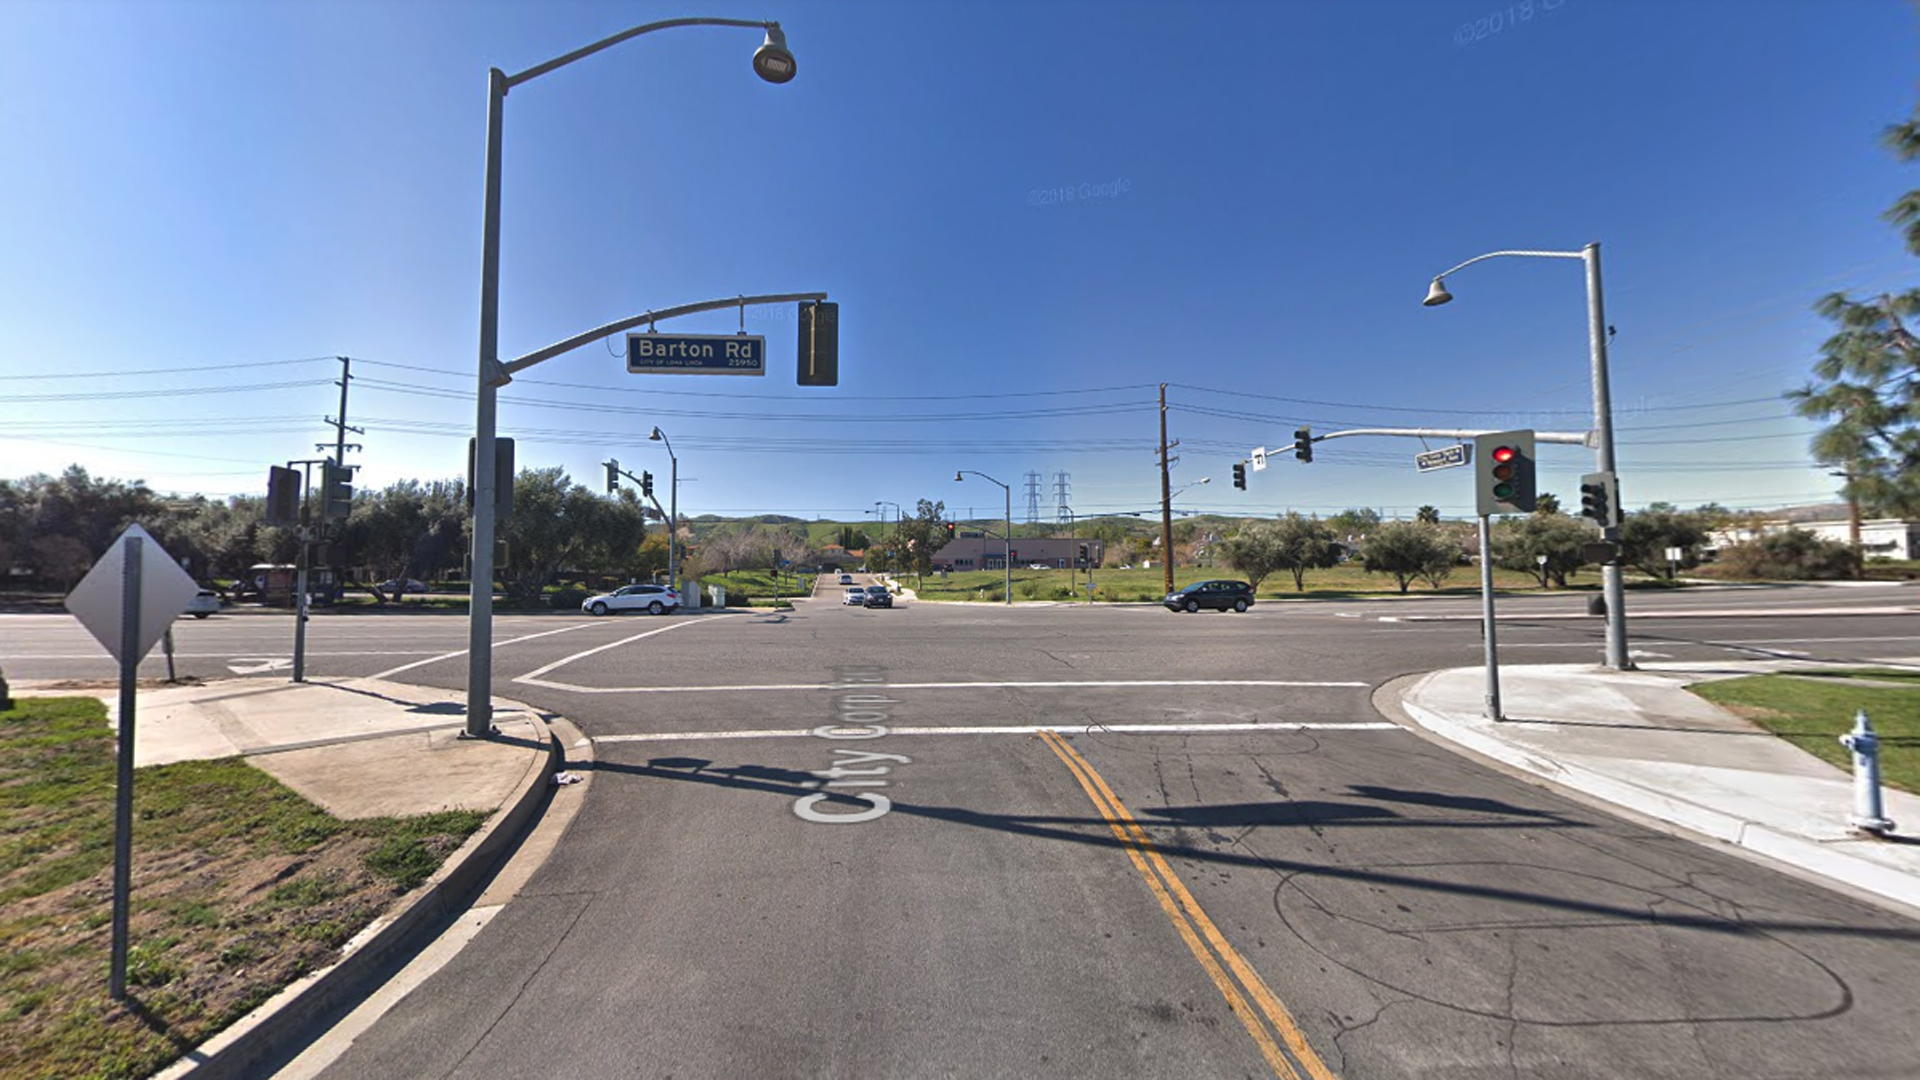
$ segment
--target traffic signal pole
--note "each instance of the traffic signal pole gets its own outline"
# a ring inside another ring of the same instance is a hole
[[[1500,693],[1493,580],[1493,565],[1491,557],[1489,515],[1477,515],[1482,591],[1483,638],[1486,689],[1485,702],[1488,720],[1498,722],[1504,720]]]

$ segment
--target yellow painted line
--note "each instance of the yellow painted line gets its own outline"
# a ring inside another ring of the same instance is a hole
[[[1136,869],[1155,896],[1168,918],[1228,1004],[1230,1010],[1241,1021],[1275,1074],[1283,1080],[1299,1080],[1299,1076],[1260,1020],[1257,1013],[1202,941],[1171,895],[1144,859],[1138,845],[1103,799],[1088,775],[1092,769],[1053,732],[1041,732],[1040,736],[1069,769],[1122,844]]]
[[[1152,885],[1154,877],[1142,866],[1142,856],[1166,885],[1155,890],[1158,895],[1169,892],[1177,898],[1185,917],[1226,964],[1272,1024],[1294,1057],[1313,1080],[1338,1080],[1310,1046],[1293,1017],[1253,967],[1230,945],[1142,828],[1096,770],[1059,735],[1049,732],[1042,736],[1070,768],[1121,840],[1129,843],[1129,854]],[[1296,1075],[1290,1067],[1276,1070],[1283,1077]]]

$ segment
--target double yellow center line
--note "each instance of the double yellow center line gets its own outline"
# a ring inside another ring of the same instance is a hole
[[[1258,1046],[1274,1074],[1284,1080],[1337,1080],[1312,1050],[1291,1015],[1259,975],[1228,942],[1159,852],[1151,839],[1093,767],[1059,734],[1044,730],[1038,734],[1069,769],[1108,824],[1176,930]]]

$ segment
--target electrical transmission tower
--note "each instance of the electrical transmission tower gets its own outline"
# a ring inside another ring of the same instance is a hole
[[[1026,522],[1030,524],[1037,523],[1040,519],[1041,491],[1041,474],[1036,471],[1025,473]]]
[[[1058,521],[1068,521],[1072,518],[1070,495],[1070,484],[1069,473],[1065,471],[1060,471],[1055,474],[1054,481],[1054,489]]]

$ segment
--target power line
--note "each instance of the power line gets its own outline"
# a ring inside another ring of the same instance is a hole
[[[46,373],[0,375],[0,380],[45,380],[54,379],[66,381],[78,378],[96,378],[121,377],[262,368],[310,363],[336,359],[331,356],[322,356],[278,361],[259,361],[231,364],[115,371],[65,371]]]
[[[228,386],[165,388],[151,388],[133,391],[117,391],[82,393],[0,395],[0,402],[21,404],[32,403],[123,400],[138,398],[196,396],[298,388],[331,384],[331,379],[322,379]]]

